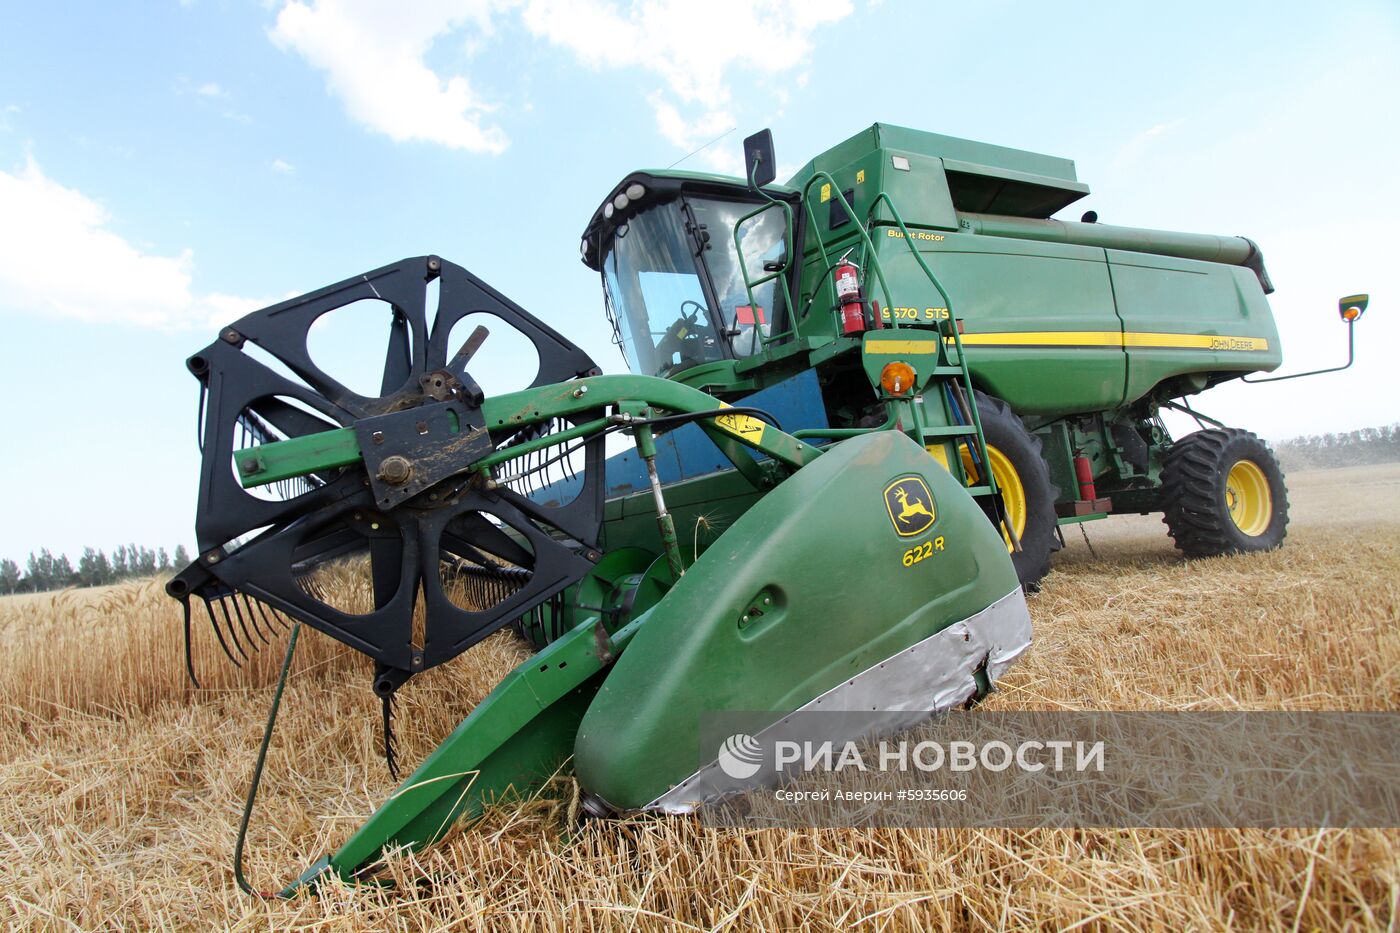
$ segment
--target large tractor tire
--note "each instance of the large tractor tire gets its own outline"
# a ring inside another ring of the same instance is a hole
[[[989,456],[991,471],[1003,498],[1005,511],[1019,538],[1021,550],[1015,552],[1005,528],[1001,529],[1022,586],[1029,592],[1037,590],[1041,580],[1049,571],[1050,555],[1057,545],[1055,504],[1059,490],[1051,481],[1040,438],[1029,431],[1007,403],[978,391],[974,393]],[[974,483],[981,482],[980,470],[965,444],[960,450],[965,471]]]
[[[1288,503],[1283,473],[1268,446],[1254,434],[1235,428],[1201,430],[1177,441],[1166,454],[1162,478],[1163,517],[1176,546],[1188,558],[1266,551],[1280,546],[1286,534]]]

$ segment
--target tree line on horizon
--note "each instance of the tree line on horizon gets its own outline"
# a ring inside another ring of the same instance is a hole
[[[24,569],[14,560],[0,558],[0,594],[47,591],[69,587],[93,587],[170,572],[189,563],[189,555],[183,544],[176,546],[173,557],[162,547],[154,549],[131,544],[118,546],[110,556],[100,549],[85,547],[75,567],[66,554],[53,555],[47,547],[29,554]]]
[[[1301,469],[1370,465],[1400,460],[1400,421],[1393,424],[1344,432],[1300,436],[1288,439],[1274,445],[1274,452],[1285,467]]]

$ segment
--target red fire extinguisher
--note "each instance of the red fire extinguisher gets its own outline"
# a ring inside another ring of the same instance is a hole
[[[840,307],[842,334],[848,336],[864,332],[866,328],[863,297],[861,293],[858,266],[844,259],[838,263],[833,271],[837,303]]]
[[[1091,462],[1081,451],[1075,451],[1073,459],[1080,499],[1092,501],[1096,499],[1096,490]]]

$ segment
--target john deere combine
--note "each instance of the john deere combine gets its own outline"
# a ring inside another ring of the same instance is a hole
[[[1282,540],[1288,513],[1283,479],[1267,448],[1250,433],[1216,426],[1172,443],[1158,413],[1218,382],[1277,367],[1282,357],[1265,296],[1271,289],[1258,248],[1246,238],[1180,234],[1047,219],[1087,193],[1070,161],[878,124],[814,159],[786,186],[776,185],[767,132],[745,141],[748,180],[679,172],[634,172],[620,181],[585,227],[581,259],[601,274],[609,321],[633,373],[606,376],[587,354],[462,267],[432,256],[404,260],[248,315],[187,361],[203,388],[197,558],[168,588],[204,616],[234,659],[248,651],[269,621],[291,616],[372,657],[387,728],[390,697],[409,680],[510,624],[540,650],[493,691],[359,831],[293,885],[369,872],[385,847],[426,845],[508,788],[525,792],[571,761],[590,812],[683,811],[741,789],[697,743],[700,710],[770,710],[774,722],[798,708],[937,712],[982,696],[1031,640],[1024,592],[1042,579],[1061,524],[1122,512],[1164,511],[1178,546],[1190,556],[1272,548]],[[381,302],[388,334],[378,396],[359,395],[327,374],[308,352],[308,332],[322,315],[360,301]],[[526,390],[487,398],[469,372],[475,354],[492,352],[488,328],[453,334],[455,324],[481,311],[527,338],[538,354],[539,370]],[[327,563],[354,559],[369,568],[373,606],[333,605],[317,579]],[[607,458],[608,435],[626,438],[633,449]]]

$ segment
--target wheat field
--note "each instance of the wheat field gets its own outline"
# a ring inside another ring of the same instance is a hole
[[[1400,912],[1400,831],[715,830],[680,817],[569,824],[574,784],[563,774],[534,799],[503,804],[429,852],[392,858],[393,890],[335,887],[289,903],[248,899],[234,887],[229,858],[281,651],[274,642],[238,670],[224,660],[206,626],[196,626],[195,659],[203,689],[184,681],[179,609],[152,582],[0,599],[0,925],[10,930],[255,930],[774,929],[1395,930]],[[1302,473],[1289,480],[1294,516],[1285,548],[1268,554],[1183,563],[1156,517],[1119,517],[1086,526],[1093,552],[1074,528],[1032,608],[1036,643],[988,702],[993,709],[1154,710],[1247,709],[1394,710],[1400,702],[1400,465]],[[378,750],[378,704],[369,692],[370,662],[312,631],[303,631],[250,840],[247,873],[257,887],[275,889],[341,840],[393,790]],[[504,632],[407,687],[397,710],[401,759],[410,765],[426,754],[527,651]]]

